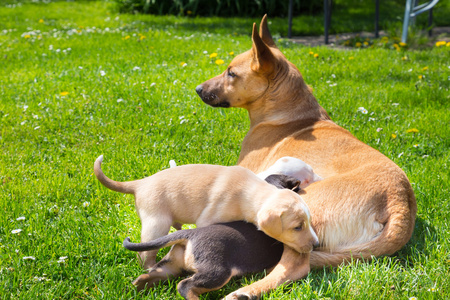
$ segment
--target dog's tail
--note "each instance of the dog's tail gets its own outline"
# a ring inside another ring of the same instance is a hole
[[[398,198],[402,192],[407,195],[406,201],[395,201],[397,207],[388,208],[389,217],[382,230],[378,235],[365,243],[349,246],[339,247],[331,251],[321,250],[319,249],[311,252],[310,259],[311,268],[321,268],[324,266],[338,266],[343,263],[348,263],[354,260],[370,260],[374,257],[386,255],[391,255],[402,248],[409,240],[413,232],[417,208],[414,193],[408,182],[408,186],[404,186],[404,189],[397,194]],[[404,194],[401,198],[405,199]]]
[[[186,243],[188,239],[181,237],[179,233],[183,231],[178,231],[168,235],[164,236],[153,240],[149,242],[139,243],[132,243],[129,237],[125,238],[123,245],[126,249],[133,251],[138,251],[136,252],[144,251],[155,250],[182,243]]]
[[[106,176],[103,172],[101,168],[101,164],[103,160],[103,155],[100,155],[96,160],[94,164],[94,172],[98,180],[106,187],[110,189],[115,191],[129,194],[133,194],[135,190],[135,185],[133,181],[129,182],[119,182],[112,180]]]

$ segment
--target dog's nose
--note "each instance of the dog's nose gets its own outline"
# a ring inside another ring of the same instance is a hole
[[[203,89],[202,85],[198,85],[195,90],[196,90],[197,93],[200,97],[201,95],[201,94],[203,90]]]

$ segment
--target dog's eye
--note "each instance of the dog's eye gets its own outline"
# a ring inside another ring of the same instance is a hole
[[[236,77],[236,74],[230,70],[232,69],[230,67],[228,70],[228,76],[232,77],[232,78]]]
[[[303,228],[303,224],[301,224],[293,229],[296,231],[301,231]]]

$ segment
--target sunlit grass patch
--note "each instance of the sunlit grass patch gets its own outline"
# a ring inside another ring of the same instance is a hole
[[[232,28],[216,18],[201,19],[190,25],[176,17],[115,15],[101,2],[58,2],[46,4],[28,4],[0,8],[0,96],[0,211],[0,298],[97,298],[174,299],[177,280],[159,286],[149,293],[136,294],[129,283],[142,272],[134,253],[123,250],[122,241],[127,235],[138,241],[140,228],[132,197],[108,191],[93,176],[93,161],[101,154],[105,155],[104,172],[116,180],[131,180],[144,177],[169,167],[171,159],[179,165],[190,163],[235,164],[239,154],[240,144],[249,126],[247,112],[236,109],[214,109],[203,104],[194,91],[198,84],[224,71],[235,55],[251,48],[251,20],[237,20]],[[407,174],[413,185],[419,208],[415,231],[410,243],[391,257],[329,269],[313,271],[306,279],[285,285],[266,298],[345,299],[378,298],[431,299],[445,298],[449,289],[449,176],[449,80],[448,46],[436,45],[425,51],[387,49],[380,47],[342,51],[321,47],[311,48],[283,41],[278,44],[289,60],[298,67],[320,103],[337,123],[396,162]],[[263,273],[236,279],[219,291],[207,294],[203,299],[217,299],[238,288],[262,278]]]

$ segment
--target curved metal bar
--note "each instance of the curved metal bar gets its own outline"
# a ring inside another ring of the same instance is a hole
[[[410,15],[410,17],[414,17],[424,12],[429,10],[435,6],[439,1],[440,0],[433,0],[429,2],[415,7],[414,6],[413,11]]]

